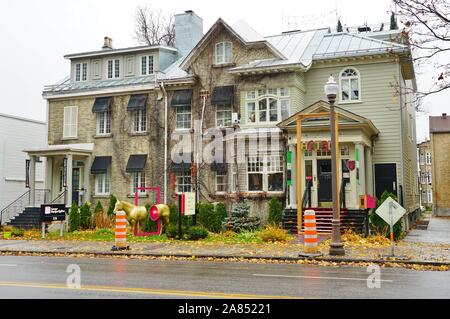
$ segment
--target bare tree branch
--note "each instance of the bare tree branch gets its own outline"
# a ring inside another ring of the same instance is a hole
[[[138,6],[136,12],[135,22],[136,20],[135,32],[136,38],[139,43],[149,45],[163,45],[174,46],[175,40],[175,31],[174,18],[173,14],[163,14],[160,9],[156,10],[146,6]]]

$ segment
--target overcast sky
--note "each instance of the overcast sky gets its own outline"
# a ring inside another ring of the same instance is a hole
[[[241,19],[245,20],[257,31],[263,35],[269,35],[281,32],[284,24],[287,30],[287,19],[282,19],[283,15],[297,16],[322,15],[336,9],[344,23],[352,26],[367,23],[377,23],[389,20],[388,12],[392,6],[390,0],[323,0],[309,1],[299,0],[255,1],[233,0],[220,1],[180,0],[155,0],[151,1],[133,0],[122,1],[114,0],[1,0],[0,4],[0,67],[1,71],[0,84],[1,95],[0,104],[0,112],[40,120],[46,120],[45,103],[41,96],[44,85],[53,84],[65,77],[69,74],[69,62],[62,57],[66,54],[100,49],[103,43],[103,37],[107,35],[113,38],[115,48],[137,45],[134,34],[134,19],[136,7],[142,4],[173,13],[180,13],[186,10],[193,10],[203,19],[205,33],[220,16],[231,25]],[[447,110],[450,114],[450,91],[426,99],[425,107],[428,113],[437,115]],[[427,134],[428,128],[427,114],[418,115],[418,140],[422,140]],[[419,76],[419,85],[430,83],[432,74],[426,73]],[[310,16],[301,20],[306,22],[311,20]]]

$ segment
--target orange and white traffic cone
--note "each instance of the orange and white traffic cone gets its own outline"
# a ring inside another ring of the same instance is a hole
[[[323,255],[318,250],[318,238],[316,218],[314,210],[306,210],[304,214],[304,252],[299,255],[305,257],[317,257]]]
[[[122,211],[120,211],[116,213],[115,238],[115,247],[114,245],[112,249],[113,251],[124,250],[128,250],[130,246],[127,246],[126,235],[127,237],[127,226],[126,213]]]

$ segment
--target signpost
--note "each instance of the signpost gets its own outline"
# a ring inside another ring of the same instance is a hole
[[[391,254],[387,257],[396,257],[394,253],[394,233],[393,229],[395,224],[401,219],[406,212],[405,208],[404,208],[398,203],[393,199],[389,196],[383,203],[375,212],[379,216],[387,223],[390,225]],[[397,256],[397,258],[402,259],[408,259],[403,256]]]
[[[61,223],[60,234],[61,238],[63,235],[63,223],[64,223],[66,219],[67,209],[64,204],[43,204],[45,205],[41,205],[40,218],[40,220],[42,224],[42,238],[45,238],[45,227],[46,223],[50,223],[53,222],[58,221]]]

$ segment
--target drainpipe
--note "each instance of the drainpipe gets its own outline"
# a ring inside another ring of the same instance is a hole
[[[164,136],[164,203],[167,204],[167,172],[168,150],[168,99],[166,90],[164,84],[164,82],[160,82],[160,87],[163,93],[164,99],[164,109],[165,113],[164,124],[164,131],[165,129]]]

